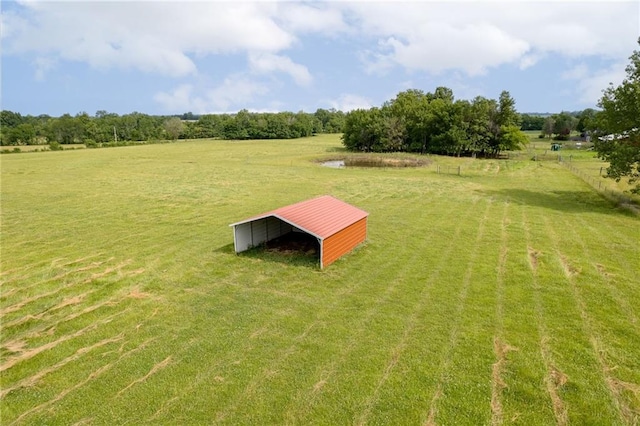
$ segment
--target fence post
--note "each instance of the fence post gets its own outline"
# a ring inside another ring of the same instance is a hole
[[[600,176],[602,176],[602,173],[603,167],[600,167],[599,177]]]
[[[458,167],[458,174],[460,177],[461,173],[461,169],[459,165]]]

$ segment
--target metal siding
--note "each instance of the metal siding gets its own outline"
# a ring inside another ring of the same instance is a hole
[[[352,250],[366,239],[367,231],[367,219],[363,218],[328,238],[323,241],[322,254],[322,267],[325,267],[332,263],[345,254]]]
[[[327,238],[336,233],[367,216],[367,213],[342,201],[330,196],[323,196],[317,198],[277,209],[273,212],[289,222],[321,238]]]
[[[240,252],[269,240],[276,238],[289,232],[306,232],[318,238],[320,245],[321,268],[329,265],[364,241],[367,235],[367,219],[368,213],[330,196],[323,196],[274,210],[230,225],[234,227],[234,241],[236,252]]]
[[[271,216],[266,218],[239,224],[234,226],[234,241],[236,253],[244,251],[288,233],[292,231],[293,227],[289,224],[275,217]]]
[[[266,229],[267,237],[266,241],[269,241],[279,237],[287,233],[291,232],[292,228],[291,225],[288,224],[275,217],[272,216],[265,219],[266,225]]]
[[[251,223],[246,223],[234,226],[234,235],[235,249],[236,253],[244,251],[251,247]]]

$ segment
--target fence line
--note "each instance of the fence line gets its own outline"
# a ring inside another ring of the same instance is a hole
[[[569,162],[564,161],[563,157],[559,155],[558,158],[558,162],[565,167],[570,170],[573,174],[581,179],[597,191],[606,197],[620,204],[633,205],[635,204],[634,200],[624,194],[619,190],[610,188],[608,185],[604,184],[600,177],[596,178],[585,173],[581,169],[574,167],[571,161],[571,157]],[[600,169],[600,174],[602,174],[602,166]],[[633,211],[637,213],[636,209],[632,209]]]
[[[439,174],[457,174],[459,177],[461,174],[461,166],[441,166],[438,164],[436,164],[436,173]]]

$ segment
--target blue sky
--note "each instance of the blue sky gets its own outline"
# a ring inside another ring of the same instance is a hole
[[[314,111],[319,108],[353,109],[380,105],[409,87],[431,92],[438,86],[451,87],[456,98],[469,99],[478,96],[497,98],[502,90],[510,91],[520,112],[556,112],[594,107],[607,83],[619,84],[625,76],[624,69],[640,35],[640,1],[477,1],[359,1],[259,2],[81,1],[1,1],[2,73],[1,108],[32,115],[106,111],[124,114],[136,111],[153,114],[234,112],[244,108],[254,111]]]

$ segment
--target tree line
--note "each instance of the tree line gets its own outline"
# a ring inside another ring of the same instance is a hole
[[[93,117],[84,111],[75,115],[65,114],[59,117],[52,117],[48,115],[24,116],[19,113],[7,110],[0,111],[0,145],[9,146],[52,144],[84,144],[88,147],[117,145],[135,141],[150,141],[205,138],[236,139],[288,139],[309,136],[319,133],[340,133],[343,129],[345,116],[343,112],[332,109],[319,109],[314,113],[299,112],[257,113],[242,110],[235,114],[213,114],[195,115],[189,112],[179,116],[156,116],[135,112],[123,115],[98,110]]]
[[[432,93],[426,93],[421,90],[413,89],[401,92],[392,100],[386,102],[380,107],[355,110],[347,114],[344,128],[343,143],[346,148],[353,151],[376,152],[393,152],[397,151],[452,155],[467,155],[496,156],[501,151],[518,149],[529,140],[520,129],[520,116],[515,108],[515,101],[506,90],[502,92],[498,100],[489,99],[479,96],[470,101],[466,100],[454,100],[453,90],[445,87],[439,87]]]

